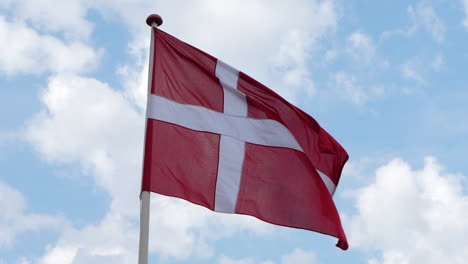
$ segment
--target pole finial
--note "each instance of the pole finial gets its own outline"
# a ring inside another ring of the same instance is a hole
[[[156,14],[152,14],[147,17],[146,22],[148,26],[153,26],[153,22],[154,23],[159,27],[163,22],[162,18],[160,18],[162,17]]]

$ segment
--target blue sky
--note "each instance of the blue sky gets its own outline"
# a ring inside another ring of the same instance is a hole
[[[335,247],[335,239],[315,233],[269,225],[250,217],[218,214],[177,199],[152,195],[150,238],[150,263],[285,264],[363,263],[374,264],[415,263],[465,263],[468,256],[468,221],[468,164],[466,157],[468,126],[468,77],[466,66],[468,59],[468,1],[350,1],[328,0],[260,1],[202,0],[198,1],[88,0],[1,0],[0,9],[0,263],[74,263],[136,263],[139,222],[139,192],[150,29],[144,22],[148,14],[157,13],[165,19],[161,29],[225,61],[264,83],[310,114],[342,144],[351,155],[334,198],[341,215],[351,249],[343,251]]]

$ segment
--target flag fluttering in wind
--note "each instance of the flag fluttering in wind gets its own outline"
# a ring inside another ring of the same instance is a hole
[[[332,199],[348,155],[339,143],[331,136],[311,117],[262,84],[218,59],[158,29],[153,27],[150,69],[150,83],[147,107],[147,117],[142,187],[142,192],[152,192],[184,199],[218,212],[250,215],[273,224],[315,231],[335,237],[339,239],[337,246],[346,251],[348,245],[337,210]]]

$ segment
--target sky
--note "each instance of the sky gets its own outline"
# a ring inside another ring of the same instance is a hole
[[[139,191],[141,179],[150,29],[144,22],[148,14],[159,13],[164,20],[161,29],[211,54],[262,82],[311,115],[340,142],[350,155],[334,197],[350,247],[346,252],[335,247],[336,239],[312,232],[269,225],[252,217],[215,213],[182,200],[151,194],[150,263],[291,264],[364,263],[370,264],[441,263],[465,264],[468,257],[468,164],[467,160],[468,110],[468,0],[399,1],[291,0],[225,0],[171,1],[117,0],[0,0],[0,263],[26,264],[137,263],[139,220]]]

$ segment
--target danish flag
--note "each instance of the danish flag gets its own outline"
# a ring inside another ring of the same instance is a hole
[[[154,46],[151,51],[150,76],[150,90],[148,96],[144,162],[143,169],[142,190],[180,198],[219,212],[250,215],[273,224],[315,231],[333,236],[339,239],[337,246],[344,250],[348,249],[348,243],[332,198],[348,155],[339,143],[333,138],[311,117],[262,84],[218,59],[156,28],[152,28]]]

